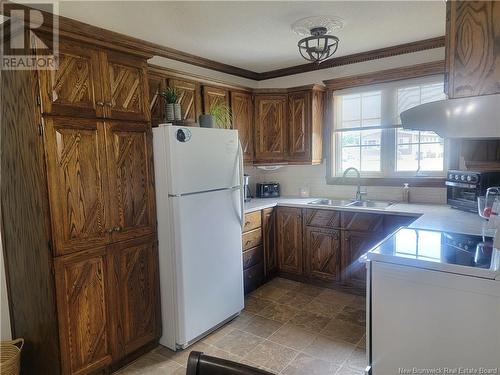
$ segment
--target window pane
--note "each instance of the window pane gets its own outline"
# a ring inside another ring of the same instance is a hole
[[[357,120],[353,121],[343,121],[342,124],[342,128],[357,128],[361,126],[361,122],[360,120]]]
[[[362,96],[362,119],[378,118],[382,117],[381,116],[381,94],[380,90],[375,92],[363,93]]]
[[[346,121],[359,120],[361,117],[361,96],[358,94],[354,95],[346,95],[342,97],[342,122]]]
[[[398,89],[398,112],[399,114],[404,111],[413,107],[421,103],[420,94],[420,86],[413,86],[415,87],[410,87]]]
[[[444,87],[443,83],[437,83],[435,84],[431,84],[422,86],[421,98],[421,102],[422,104],[445,99],[446,97],[444,93]]]
[[[397,145],[396,171],[417,171],[418,167],[418,144],[408,145]]]
[[[362,124],[363,127],[372,126],[381,126],[381,119],[379,118],[375,119],[363,119]]]
[[[420,164],[420,171],[443,171],[443,158],[444,154],[443,149],[443,143],[436,143],[434,144],[425,144],[421,145],[421,149],[420,156],[421,157]]]
[[[358,146],[360,143],[360,132],[358,131],[351,131],[347,132],[342,132],[341,135],[341,145],[342,147],[349,146]]]
[[[360,159],[359,151],[360,151],[358,147],[352,147],[348,148],[343,148],[342,151],[342,159],[341,170],[342,172],[346,169],[350,167],[354,167],[358,169],[359,171],[360,165]]]
[[[361,131],[361,144],[364,145],[380,145],[381,141],[381,130],[363,130],[365,131]]]
[[[396,137],[397,144],[401,144],[418,143],[419,141],[419,131],[408,130],[404,129],[397,129],[396,134],[397,139]]]
[[[421,143],[438,142],[443,142],[443,139],[438,135],[434,132],[430,131],[424,131],[420,132],[420,141]]]
[[[381,155],[380,150],[380,146],[368,146],[361,148],[361,171],[368,172],[377,172],[381,170],[380,165],[381,165],[380,161]]]

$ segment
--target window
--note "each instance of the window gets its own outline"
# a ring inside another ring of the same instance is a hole
[[[334,161],[332,175],[341,176],[348,167],[355,167],[366,177],[440,176],[445,174],[445,142],[435,132],[422,132],[403,129],[401,126],[400,113],[417,105],[433,101],[445,99],[442,76],[433,76],[425,78],[394,82],[373,86],[339,91],[334,93],[334,109],[333,148],[332,153]]]

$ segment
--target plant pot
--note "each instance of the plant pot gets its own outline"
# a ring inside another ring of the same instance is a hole
[[[182,116],[181,105],[179,103],[175,103],[174,106],[174,118],[176,121],[180,121],[182,120]]]
[[[173,121],[175,120],[174,107],[174,103],[167,103],[165,106],[166,117],[166,121],[169,122]]]
[[[215,119],[212,115],[208,115],[204,114],[206,115],[200,115],[199,118],[199,123],[200,127],[209,128],[214,128],[216,127],[216,123]]]

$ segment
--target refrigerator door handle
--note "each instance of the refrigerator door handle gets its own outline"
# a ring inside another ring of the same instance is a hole
[[[240,192],[240,213],[241,217],[240,218],[241,229],[243,230],[244,224],[244,187],[243,189],[244,182],[244,178],[243,157],[243,152],[241,144],[241,143],[238,139],[238,148],[239,166],[239,170]]]

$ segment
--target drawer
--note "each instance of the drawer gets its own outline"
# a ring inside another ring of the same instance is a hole
[[[339,211],[320,209],[306,209],[304,219],[306,226],[318,227],[323,228],[340,228],[340,213]]]
[[[342,214],[341,225],[343,229],[350,230],[368,232],[378,232],[383,233],[384,214],[378,214],[355,212],[351,212],[343,211]]]
[[[260,228],[244,233],[242,237],[243,241],[242,242],[243,251],[247,250],[254,247],[258,246],[262,244],[262,233],[261,228]]]
[[[252,248],[243,252],[243,269],[245,270],[263,261],[263,248],[262,246],[259,246]]]
[[[262,283],[264,279],[264,266],[263,261],[257,264],[244,271],[243,270],[244,286],[244,293],[246,294],[254,290],[259,287]]]
[[[245,214],[245,219],[243,230],[243,232],[247,232],[261,227],[261,211],[259,210],[251,213]]]

